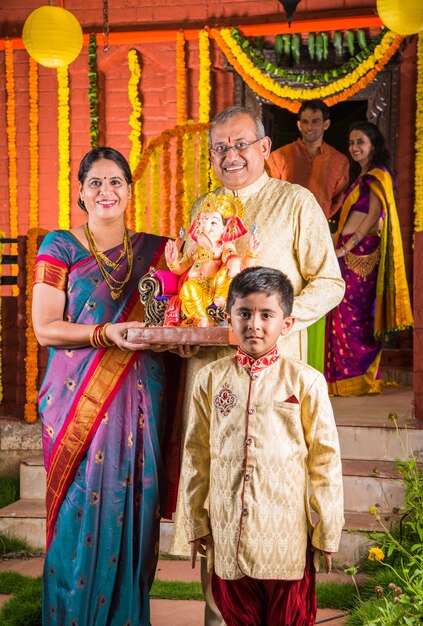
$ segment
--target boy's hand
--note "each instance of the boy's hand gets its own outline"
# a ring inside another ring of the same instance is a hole
[[[213,539],[211,533],[205,536],[194,540],[190,542],[191,546],[191,565],[193,570],[195,568],[196,558],[198,553],[203,556],[206,556],[206,551],[207,547],[211,548],[214,544],[213,543]]]
[[[332,553],[328,552],[321,551],[322,554],[324,559],[325,565],[325,570],[328,575],[331,571],[332,561]]]

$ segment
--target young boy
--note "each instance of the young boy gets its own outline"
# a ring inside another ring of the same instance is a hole
[[[236,276],[230,286],[227,304],[227,319],[239,346],[236,355],[223,358],[199,370],[195,383],[182,469],[187,534],[191,544],[192,568],[198,551],[202,554],[214,552],[212,587],[214,598],[227,626],[313,626],[316,614],[315,575],[311,548],[324,554],[326,571],[330,571],[332,553],[337,551],[344,520],[341,464],[337,432],[324,378],[319,372],[298,360],[282,357],[277,346],[278,336],[287,334],[295,323],[292,316],[293,288],[287,277],[278,270],[257,267],[246,269]],[[314,528],[310,521],[309,499],[311,507],[320,515]],[[311,497],[307,494],[310,479]]]

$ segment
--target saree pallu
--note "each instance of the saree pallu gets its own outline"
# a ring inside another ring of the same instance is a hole
[[[148,593],[153,581],[158,553],[160,511],[164,478],[160,448],[164,423],[164,377],[162,356],[148,351],[126,353],[117,348],[97,349],[89,347],[74,349],[50,349],[47,371],[39,392],[39,410],[43,425],[43,444],[47,478],[48,549],[45,562],[43,585],[43,626],[150,626]],[[143,319],[136,284],[151,265],[158,266],[166,242],[162,238],[141,234],[132,236],[134,260],[131,278],[120,300],[113,300],[94,259],[71,234],[65,231],[56,231],[46,236],[40,249],[35,268],[35,282],[44,282],[66,291],[65,320],[88,324]],[[117,279],[122,280],[126,271],[126,263],[115,270]],[[109,259],[116,260],[121,252],[118,247],[106,253]]]
[[[379,366],[381,351],[381,341],[374,338],[374,307],[378,267],[378,254],[380,250],[380,239],[376,234],[364,238],[354,250],[355,267],[346,267],[345,258],[340,258],[341,272],[346,284],[346,290],[342,302],[326,316],[326,351],[325,376],[328,383],[329,393],[333,395],[346,396],[380,393],[382,383],[380,379]],[[351,235],[340,238],[339,245],[345,244]],[[376,263],[371,271],[364,276],[373,263]],[[368,264],[365,270],[360,271],[360,261],[363,268]]]

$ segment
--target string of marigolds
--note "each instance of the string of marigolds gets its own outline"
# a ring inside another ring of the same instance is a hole
[[[210,43],[207,29],[199,32],[199,63],[200,67],[198,88],[199,96],[199,123],[208,123],[210,118],[210,93],[211,89],[210,74],[210,68],[211,64],[210,57]],[[198,172],[198,196],[208,192],[209,188],[209,181],[211,164],[208,155],[208,133],[205,131],[199,135],[198,158],[199,165]],[[189,215],[184,215],[184,226],[188,223]]]
[[[38,241],[39,237],[44,236],[48,231],[38,228],[28,230],[26,242],[26,295],[25,299],[26,311],[26,345],[25,368],[25,377],[26,399],[24,411],[24,417],[27,422],[32,423],[36,421],[37,417],[38,377],[39,372],[38,361],[39,346],[32,325],[32,288],[34,267],[38,249]]]
[[[70,95],[68,66],[57,67],[58,91],[58,151],[59,169],[58,180],[59,202],[59,209],[58,224],[60,229],[69,229],[70,225],[70,108],[69,99]]]
[[[416,141],[415,146],[416,150],[415,155],[415,231],[419,232],[423,231],[423,181],[422,177],[423,165],[423,32],[418,33],[417,56],[417,74],[416,97],[417,108],[416,109]]]
[[[29,125],[29,221],[29,228],[38,228],[39,194],[39,155],[38,132],[39,111],[38,108],[38,66],[35,60],[29,57],[29,98],[30,102]]]
[[[139,95],[139,90],[141,75],[141,69],[137,50],[131,49],[128,53],[128,65],[130,73],[130,77],[128,83],[128,98],[132,108],[129,120],[129,124],[131,131],[129,136],[131,143],[131,148],[129,158],[129,164],[132,172],[134,172],[139,162],[142,149],[141,136],[142,129],[141,120],[142,107]],[[131,201],[131,209],[129,217],[129,221],[131,225],[137,222],[137,218],[136,211],[145,211],[145,206],[141,208],[139,198],[139,186],[134,186]]]

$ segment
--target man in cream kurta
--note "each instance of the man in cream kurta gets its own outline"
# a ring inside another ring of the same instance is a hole
[[[203,367],[196,378],[185,445],[183,487],[185,498],[185,524],[189,541],[213,533],[216,575],[228,581],[247,576],[258,579],[299,580],[304,574],[308,536],[314,547],[326,552],[337,552],[344,520],[342,478],[338,437],[324,377],[313,368],[297,360],[282,357],[276,349],[256,361],[241,351]],[[308,475],[311,488],[311,507],[320,515],[317,524],[312,528],[308,503]]]
[[[283,354],[306,360],[307,356],[307,327],[323,316],[340,302],[344,293],[344,287],[326,219],[321,209],[311,192],[299,186],[271,178],[264,172],[265,162],[270,153],[271,141],[265,134],[261,120],[246,109],[231,106],[213,119],[209,132],[210,154],[214,169],[224,185],[214,191],[218,194],[233,194],[239,197],[245,208],[244,224],[248,230],[255,223],[262,246],[258,264],[282,270],[289,277],[294,289],[294,305],[292,314],[296,319],[293,332],[279,341]],[[183,413],[185,430],[188,420],[189,405],[192,395],[194,377],[200,368],[214,360],[233,353],[233,348],[207,348],[200,351],[197,356],[189,359]],[[179,495],[174,522],[174,531],[171,551],[177,554],[189,554],[189,546],[183,523],[182,499]],[[206,609],[206,626],[215,626],[225,623],[214,616]],[[246,250],[246,243],[241,240],[237,244],[237,251],[242,257]],[[193,206],[192,219],[196,216],[201,198]]]

